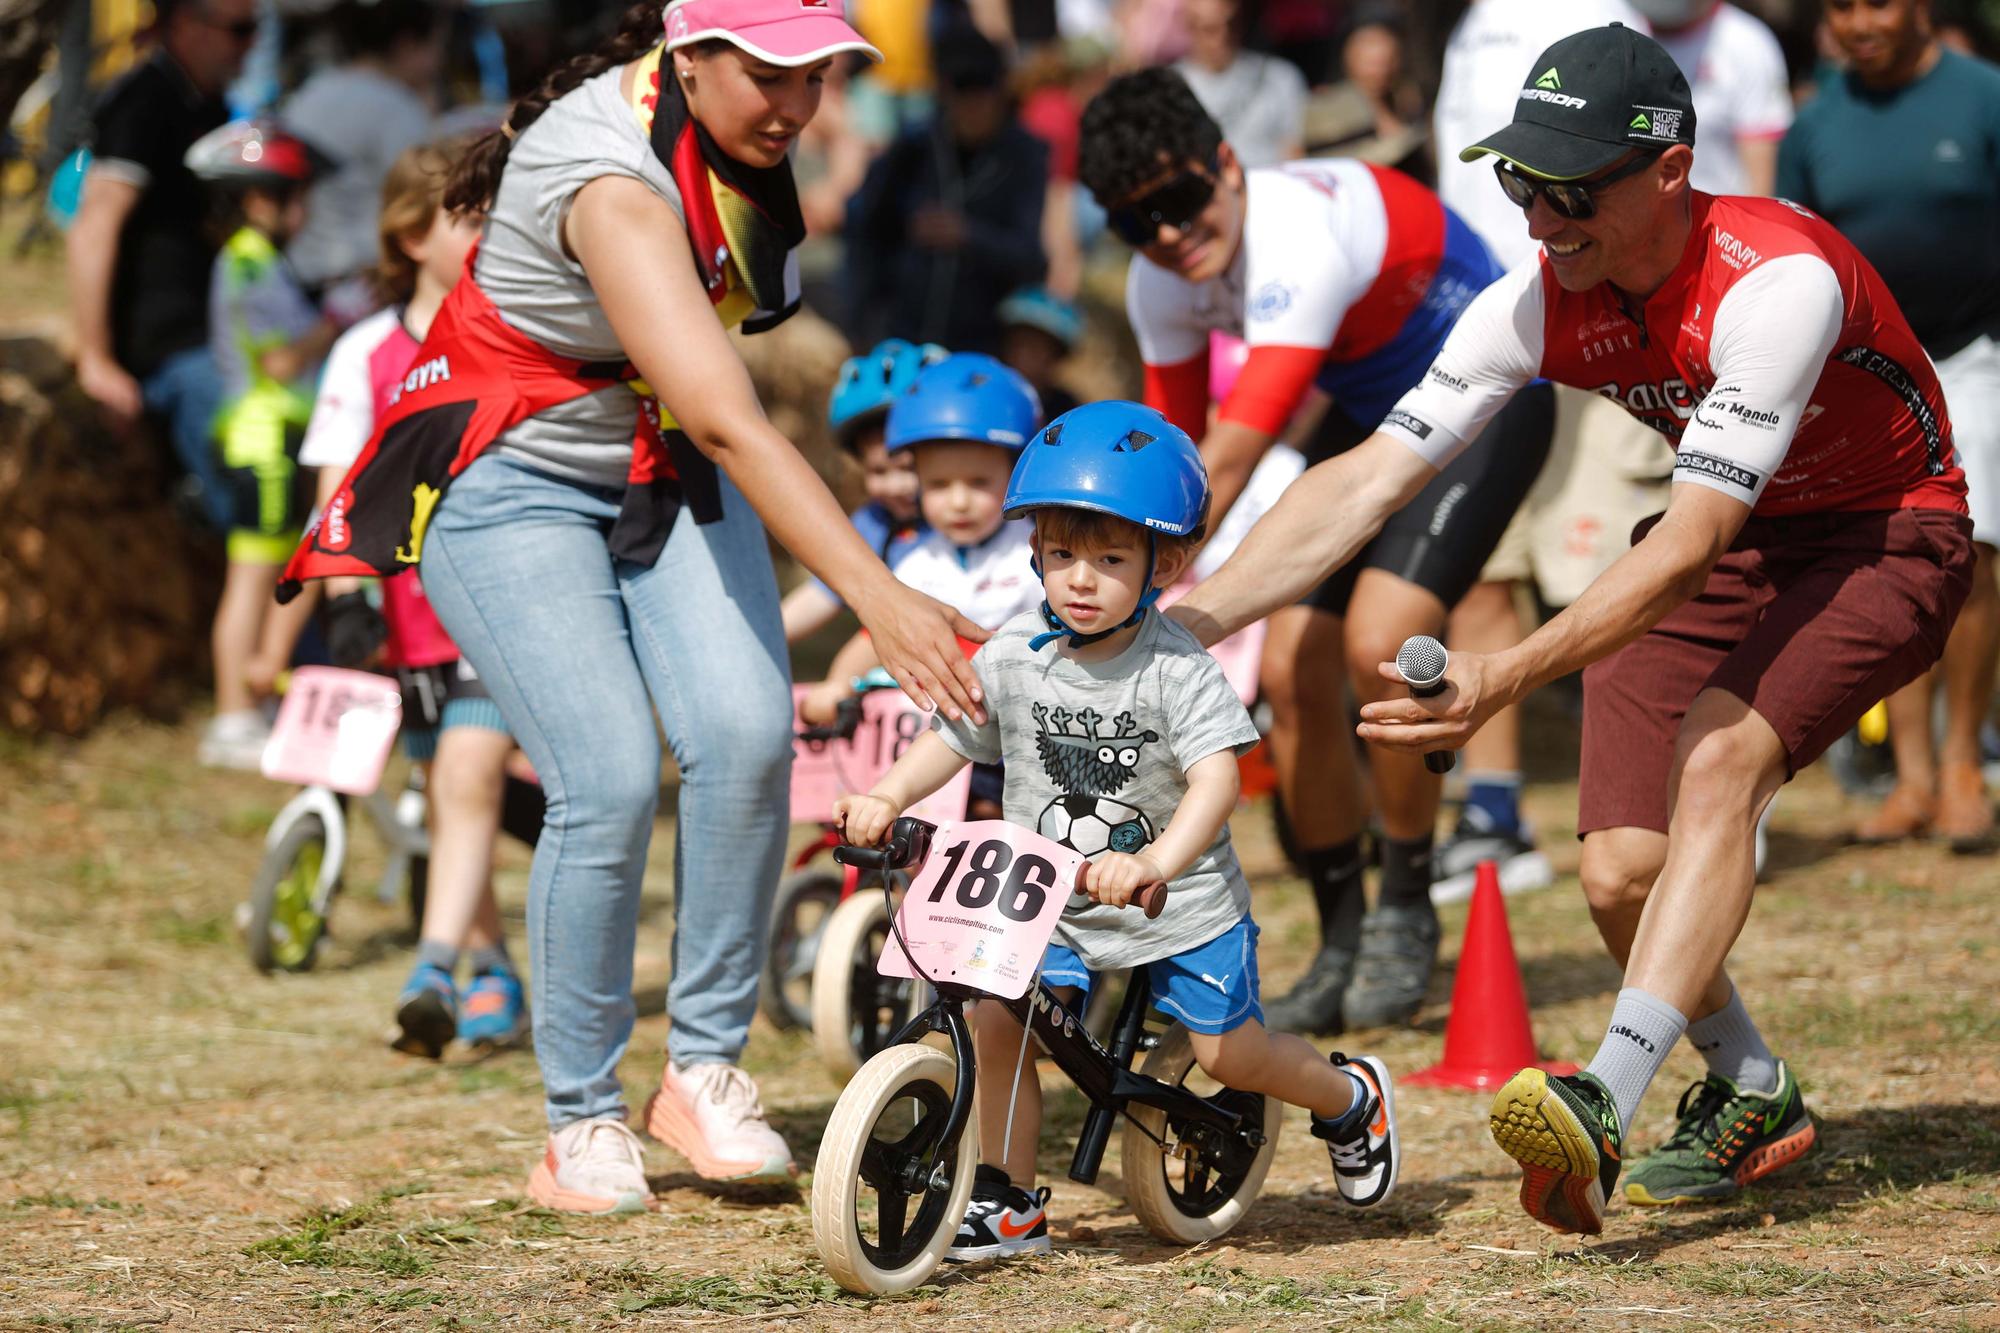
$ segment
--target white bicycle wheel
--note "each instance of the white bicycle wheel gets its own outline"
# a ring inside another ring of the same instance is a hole
[[[1190,1245],[1217,1238],[1235,1227],[1254,1202],[1272,1163],[1282,1122],[1283,1103],[1274,1098],[1219,1087],[1214,1091],[1189,1089],[1262,1122],[1263,1142],[1254,1148],[1235,1137],[1173,1119],[1157,1108],[1132,1105],[1122,1139],[1122,1168],[1130,1204],[1144,1227],[1163,1240]],[[1191,1074],[1200,1081],[1188,1029],[1177,1023],[1168,1029],[1139,1072],[1169,1085],[1186,1086]],[[1161,1141],[1184,1151],[1169,1154]]]
[[[832,1278],[845,1289],[860,1294],[893,1294],[920,1285],[934,1273],[965,1215],[979,1154],[976,1106],[955,1143],[937,1152],[957,1079],[953,1056],[924,1045],[904,1044],[875,1054],[842,1092],[824,1134],[814,1168],[811,1207],[815,1245]]]
[[[813,970],[811,1004],[814,1041],[830,1073],[845,1080],[869,1059],[886,1048],[907,1021],[922,1009],[925,988],[910,980],[880,976],[875,965],[891,933],[889,911],[880,888],[865,887],[842,902],[825,918]]]

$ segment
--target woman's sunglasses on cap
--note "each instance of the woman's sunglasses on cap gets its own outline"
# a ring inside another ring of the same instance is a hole
[[[1211,201],[1216,188],[1219,159],[1212,155],[1205,171],[1185,167],[1161,185],[1130,201],[1108,211],[1107,226],[1131,247],[1138,248],[1154,242],[1162,225],[1184,232]]]
[[[1660,153],[1643,153],[1604,175],[1579,181],[1550,180],[1528,174],[1504,159],[1494,163],[1498,181],[1511,202],[1525,211],[1531,209],[1537,194],[1546,199],[1551,209],[1559,215],[1572,220],[1587,220],[1596,214],[1597,207],[1593,192],[1638,173],[1651,166]]]

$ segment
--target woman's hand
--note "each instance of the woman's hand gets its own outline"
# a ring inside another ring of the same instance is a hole
[[[1134,894],[1148,884],[1165,880],[1162,869],[1150,856],[1110,852],[1091,862],[1083,891],[1096,902],[1121,908],[1129,904]]]
[[[1513,701],[1493,656],[1454,650],[1449,656],[1444,689],[1435,695],[1378,701],[1363,706],[1357,734],[1367,742],[1389,748],[1424,752],[1462,747],[1487,719]],[[1404,682],[1394,662],[1379,663],[1377,672],[1389,681]]]
[[[868,630],[878,659],[910,699],[921,708],[938,710],[954,722],[969,714],[976,724],[984,725],[983,693],[975,673],[957,641],[985,642],[989,633],[941,602],[887,578],[854,608]]]
[[[854,846],[875,847],[883,842],[903,809],[886,797],[871,793],[863,795],[850,795],[837,798],[833,806],[834,823],[847,843]]]

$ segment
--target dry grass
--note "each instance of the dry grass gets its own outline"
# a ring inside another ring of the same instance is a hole
[[[816,1264],[802,1192],[710,1191],[664,1149],[650,1149],[666,1212],[628,1221],[560,1218],[519,1200],[542,1130],[535,1066],[523,1052],[426,1064],[391,1055],[381,1041],[408,958],[402,911],[353,894],[338,905],[335,941],[316,974],[265,980],[249,971],[230,922],[283,791],[253,777],[189,771],[194,731],[126,723],[78,744],[0,750],[0,1326],[261,1329],[677,1326],[1093,1329],[1613,1327],[2000,1327],[2000,937],[1991,908],[2000,873],[1992,859],[1839,847],[1844,806],[1824,779],[1810,777],[1782,797],[1775,864],[1737,957],[1737,974],[1767,1030],[1804,1079],[1823,1132],[1815,1158],[1725,1207],[1650,1215],[1619,1205],[1603,1238],[1587,1244],[1546,1234],[1518,1212],[1511,1166],[1488,1142],[1477,1096],[1410,1088],[1401,1095],[1407,1166],[1399,1195],[1374,1215],[1346,1211],[1331,1194],[1325,1158],[1295,1112],[1262,1201],[1227,1243],[1195,1253],[1155,1244],[1124,1208],[1114,1153],[1096,1190],[1061,1180],[1080,1107],[1055,1092],[1042,1167],[1056,1183],[1057,1252],[1019,1266],[952,1271],[907,1298],[868,1302],[839,1293]],[[1510,905],[1544,1048],[1586,1059],[1616,985],[1571,880]],[[777,1120],[807,1164],[838,1089],[796,1036],[758,1028],[748,1058]],[[1238,819],[1264,922],[1266,985],[1282,989],[1310,951],[1304,898],[1280,870],[1260,808]],[[642,1018],[625,1070],[635,1097],[659,1070],[670,912],[664,824],[638,954]],[[1346,1038],[1407,1071],[1437,1058],[1448,978],[1415,1028]],[[1548,847],[1573,865],[1573,788],[1533,790]],[[1682,1050],[1641,1114],[1638,1149],[1653,1141],[1696,1063]],[[519,913],[526,858],[512,851],[502,869],[502,901]]]

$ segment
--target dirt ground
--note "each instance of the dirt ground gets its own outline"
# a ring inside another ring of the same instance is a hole
[[[111,724],[85,743],[0,747],[0,1327],[269,1329],[661,1326],[1152,1329],[1597,1327],[2000,1328],[2000,929],[1993,918],[2000,863],[1920,847],[1870,851],[1840,845],[1847,808],[1828,780],[1811,774],[1781,796],[1770,873],[1735,958],[1736,975],[1766,1031],[1802,1077],[1822,1133],[1816,1156],[1724,1207],[1650,1213],[1617,1204],[1604,1236],[1588,1243],[1547,1233],[1518,1211],[1515,1172],[1485,1134],[1482,1096],[1406,1087],[1399,1100],[1407,1157],[1397,1196],[1368,1215],[1336,1201],[1323,1151],[1293,1110],[1261,1201],[1225,1242],[1191,1252],[1154,1243],[1123,1204],[1115,1149],[1096,1189],[1063,1180],[1080,1105],[1053,1077],[1041,1167],[1054,1184],[1055,1253],[1032,1262],[951,1270],[907,1297],[868,1302],[838,1291],[812,1249],[806,1189],[710,1190],[664,1147],[648,1148],[665,1212],[628,1220],[580,1220],[533,1209],[520,1198],[543,1133],[536,1068],[525,1051],[425,1064],[385,1049],[392,1001],[410,959],[404,911],[356,891],[337,903],[334,940],[315,973],[266,979],[251,972],[232,922],[284,790],[257,778],[192,769],[196,725]],[[1509,900],[1539,1039],[1552,1057],[1588,1059],[1619,978],[1598,948],[1574,880],[1573,786],[1533,787],[1529,806],[1566,875],[1554,890]],[[800,1037],[760,1023],[746,1057],[776,1121],[808,1168],[838,1089]],[[1273,849],[1263,807],[1236,821],[1264,932],[1266,988],[1283,989],[1309,957],[1308,903]],[[641,1019],[624,1072],[635,1102],[658,1073],[666,1027],[671,823],[662,820],[638,953]],[[1405,1073],[1437,1059],[1449,995],[1448,966],[1414,1028],[1345,1036]],[[1656,1143],[1698,1062],[1682,1047],[1640,1113],[1634,1150]],[[519,922],[527,856],[510,848],[501,875],[502,902]],[[351,883],[366,884],[379,855],[365,836]],[[1556,754],[1573,742],[1559,716],[1541,718]],[[1466,915],[1446,911],[1447,961]]]

